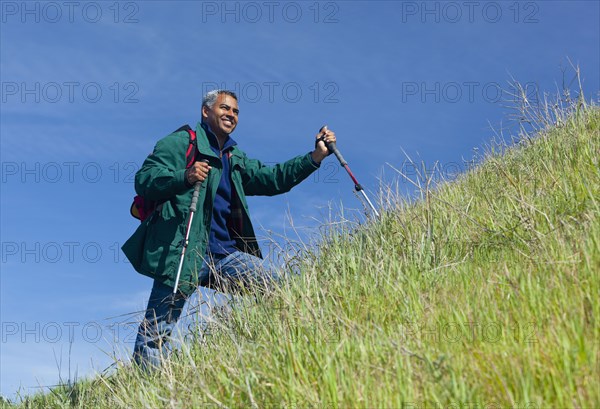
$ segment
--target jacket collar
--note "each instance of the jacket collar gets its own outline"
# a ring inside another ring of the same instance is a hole
[[[200,122],[197,127],[202,129],[204,134],[207,137],[202,139],[207,140],[210,145],[218,150],[225,152],[232,148],[234,146],[238,144],[234,139],[229,136],[224,145],[222,149],[219,149],[219,146],[217,138],[211,130],[209,125],[205,123]]]

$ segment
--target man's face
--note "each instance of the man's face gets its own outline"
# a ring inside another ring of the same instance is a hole
[[[237,125],[239,111],[236,99],[226,94],[219,94],[215,103],[212,108],[205,106],[202,107],[202,111],[203,121],[208,124],[217,137],[225,137],[232,133]]]

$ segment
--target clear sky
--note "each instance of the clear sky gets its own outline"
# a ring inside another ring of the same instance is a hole
[[[568,59],[580,65],[586,96],[598,98],[600,77],[600,10],[598,1],[306,1],[239,2],[185,1],[111,1],[42,2],[1,1],[1,9],[1,258],[1,395],[12,396],[20,386],[24,393],[108,368],[114,349],[127,356],[132,348],[133,333],[150,290],[151,280],[134,272],[118,249],[139,224],[128,213],[133,194],[133,176],[157,140],[186,123],[194,125],[199,121],[202,94],[218,86],[239,92],[240,122],[233,136],[248,155],[272,164],[312,150],[315,132],[325,123],[338,134],[338,146],[361,182],[375,199],[381,179],[393,179],[393,167],[415,174],[402,151],[432,167],[437,160],[446,177],[466,168],[476,148],[481,148],[501,129],[507,135],[511,77],[527,85],[533,98],[535,90],[553,92],[573,75]],[[329,215],[361,220],[361,203],[355,198],[351,181],[331,156],[318,172],[285,196],[250,199],[250,211],[260,236],[308,240]],[[266,253],[277,247],[261,242]]]

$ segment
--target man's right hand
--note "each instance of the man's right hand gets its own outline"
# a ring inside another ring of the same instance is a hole
[[[193,186],[197,182],[204,182],[206,179],[211,168],[206,162],[195,162],[191,167],[186,170],[185,175],[186,180],[188,184]]]

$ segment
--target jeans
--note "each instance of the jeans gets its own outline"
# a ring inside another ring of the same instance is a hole
[[[140,325],[134,347],[133,360],[143,368],[148,369],[159,367],[162,360],[169,356],[171,348],[169,339],[186,302],[186,298],[180,292],[175,296],[173,309],[171,306],[171,299],[174,289],[155,279],[150,295],[144,319]],[[267,261],[240,251],[236,251],[219,260],[204,262],[198,274],[200,283],[221,291],[233,291],[246,288],[261,289],[267,289],[280,282],[281,278],[271,264]]]

